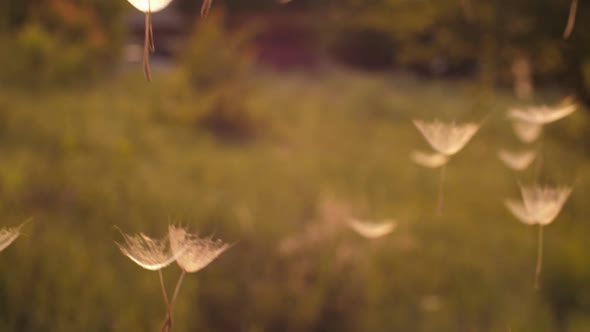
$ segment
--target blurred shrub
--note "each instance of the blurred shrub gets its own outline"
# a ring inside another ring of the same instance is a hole
[[[226,25],[224,13],[219,11],[213,13],[205,19],[199,21],[195,28],[186,51],[182,56],[183,72],[190,85],[200,94],[201,109],[193,108],[183,115],[199,127],[208,131],[217,137],[226,140],[250,140],[262,135],[267,126],[265,118],[248,106],[248,96],[253,88],[251,78],[252,71],[255,64],[254,52],[248,48],[249,42],[254,36],[256,29],[252,26],[245,26],[237,30],[229,30]]]
[[[39,3],[29,1],[16,5],[10,0],[8,4],[8,14],[14,11],[17,18],[9,19],[6,13],[0,18],[4,29],[0,31],[0,45],[4,51],[0,56],[1,63],[7,64],[0,69],[0,82],[10,85],[35,86],[59,85],[84,82],[97,77],[118,59],[119,50],[123,40],[122,9],[122,2],[114,1],[85,1],[81,3],[69,0],[52,0]]]
[[[199,21],[194,30],[188,46],[183,55],[184,67],[190,81],[198,89],[211,89],[244,78],[252,68],[254,63],[254,54],[247,47],[248,42],[254,37],[255,28],[246,26],[237,31],[229,31],[225,24],[225,17],[222,11],[214,12],[206,18]]]

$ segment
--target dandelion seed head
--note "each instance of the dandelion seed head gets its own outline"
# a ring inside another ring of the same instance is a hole
[[[145,13],[149,12],[154,13],[162,10],[168,6],[171,2],[173,0],[128,0],[130,4],[131,4],[137,9]]]
[[[535,141],[540,135],[542,133],[543,125],[517,120],[511,122],[512,124],[513,130],[515,134],[520,141],[524,143],[531,143]]]
[[[177,257],[169,250],[168,237],[161,239],[154,239],[147,236],[142,233],[135,235],[129,235],[122,233],[126,244],[117,244],[122,253],[136,263],[145,269],[155,271],[162,269],[172,263]]]
[[[357,233],[362,236],[366,238],[373,239],[377,238],[382,237],[394,231],[398,224],[395,221],[387,219],[381,222],[363,221],[353,218],[351,218],[348,222],[349,227]]]
[[[17,239],[21,234],[21,228],[24,224],[24,223],[16,227],[12,227],[4,228],[0,229],[0,252],[4,250],[5,249]]]
[[[530,123],[530,124],[543,125],[559,120],[573,113],[578,107],[574,104],[567,104],[556,107],[549,107],[545,105],[530,107],[522,109],[518,108],[512,109],[508,112],[508,117],[514,120]]]
[[[201,238],[194,234],[188,233],[185,228],[170,225],[169,228],[169,235],[172,252],[179,253],[176,259],[179,266],[185,271],[191,273],[196,272],[204,268],[230,247],[230,245],[219,240],[214,240],[211,238]]]
[[[536,151],[532,150],[516,151],[512,151],[501,149],[498,154],[499,159],[508,167],[513,170],[517,171],[521,171],[529,167],[536,157]]]
[[[507,208],[517,219],[525,224],[530,225],[534,225],[536,223],[529,214],[524,205],[521,201],[511,199],[507,199],[503,202]]]
[[[521,186],[521,193],[525,209],[532,220],[541,225],[548,225],[556,218],[571,193],[571,187],[552,187],[535,185],[529,187]]]
[[[414,124],[434,150],[446,156],[450,156],[455,154],[460,151],[464,147],[480,128],[480,125],[476,123],[465,123],[459,124],[454,122],[446,123],[436,120],[432,122],[428,122],[417,120],[413,120]]]
[[[430,153],[421,151],[415,151],[411,153],[411,159],[417,164],[424,167],[431,168],[436,168],[440,167],[444,165],[449,161],[449,157],[440,153],[434,152]]]

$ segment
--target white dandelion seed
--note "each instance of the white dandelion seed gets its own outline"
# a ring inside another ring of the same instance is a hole
[[[539,125],[543,125],[554,122],[566,117],[571,114],[577,109],[577,105],[573,104],[566,104],[556,107],[549,107],[545,105],[525,108],[523,109],[517,108],[509,110],[508,117],[514,120],[527,122],[528,123]]]
[[[135,235],[128,235],[122,232],[121,233],[126,243],[122,244],[116,243],[122,253],[143,268],[152,271],[158,271],[159,279],[164,301],[167,309],[166,319],[161,331],[169,331],[172,325],[171,314],[171,305],[168,299],[161,270],[175,261],[177,257],[183,254],[186,248],[176,248],[176,251],[172,251],[170,245],[168,236],[161,239],[154,239],[149,237],[142,233]]]
[[[454,122],[446,123],[436,120],[429,122],[418,120],[413,120],[414,124],[434,150],[443,155],[449,157],[459,152],[467,144],[480,128],[480,124],[468,122],[466,123],[458,123]],[[441,168],[438,200],[437,209],[437,214],[442,214],[443,202],[444,197],[443,192],[446,163],[444,163]]]
[[[21,235],[21,229],[26,223],[26,222],[14,227],[9,227],[0,229],[0,252],[7,248],[10,245]]]
[[[171,250],[175,253],[176,261],[182,270],[182,272],[176,285],[174,293],[170,303],[170,307],[169,316],[165,325],[171,326],[171,312],[185,274],[197,272],[204,268],[225,251],[232,246],[219,240],[214,240],[210,237],[206,238],[202,238],[194,234],[189,233],[185,228],[170,225],[168,234],[171,246]]]
[[[515,134],[520,141],[524,143],[531,143],[538,139],[541,134],[543,129],[543,125],[517,120],[512,121],[512,127]]]
[[[149,237],[142,233],[135,235],[129,235],[122,233],[125,241],[125,244],[116,243],[122,253],[143,268],[148,270],[155,271],[159,270],[171,264],[177,257],[180,253],[173,254],[169,247],[168,237],[161,239],[154,239]]]
[[[173,0],[129,0],[127,1],[137,9],[145,13],[152,12],[150,13],[155,13],[160,11],[167,7],[171,2]]]
[[[551,223],[557,217],[572,191],[571,187],[559,187],[537,186],[539,185],[529,187],[521,186],[521,193],[525,208],[535,222],[543,226]]]
[[[360,235],[366,238],[373,239],[377,238],[382,237],[393,232],[397,228],[397,224],[394,220],[386,219],[380,222],[367,221],[363,221],[353,218],[347,223],[350,228]]]
[[[543,227],[553,222],[559,214],[572,191],[571,187],[554,187],[534,185],[529,187],[524,186],[520,186],[522,202],[509,200],[505,201],[507,208],[522,222],[529,225],[539,225],[538,237],[537,260],[534,285],[537,290],[540,285],[540,277],[542,269],[543,245]]]
[[[536,157],[536,150],[512,151],[502,149],[498,152],[498,156],[501,161],[509,168],[516,171],[520,171],[524,170],[529,167]]]
[[[529,225],[533,225],[537,223],[531,218],[522,201],[510,199],[505,199],[504,203],[507,208],[517,219],[523,223]]]
[[[417,164],[424,167],[429,168],[436,168],[441,167],[447,163],[449,159],[449,157],[445,155],[435,152],[430,153],[421,151],[413,151],[411,154],[411,159]]]
[[[151,73],[149,61],[149,54],[155,52],[155,48],[152,24],[152,13],[160,11],[167,7],[171,2],[173,0],[129,0],[127,1],[137,9],[145,14],[144,40],[143,59],[143,70],[147,81],[151,81]]]
[[[477,132],[480,128],[480,124],[474,123],[457,123],[453,122],[449,123],[445,123],[438,120],[427,122],[419,120],[413,120],[414,124],[434,150],[446,156],[452,156],[461,150]]]

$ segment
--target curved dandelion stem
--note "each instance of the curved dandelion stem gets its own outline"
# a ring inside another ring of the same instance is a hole
[[[539,181],[542,173],[544,152],[544,134],[545,133],[541,132],[539,140],[539,148],[535,166],[535,178],[538,183]]]
[[[577,10],[577,0],[572,0],[570,6],[569,14],[567,23],[566,27],[564,31],[563,38],[565,39],[569,38],[569,37],[573,31],[575,23]]]
[[[184,270],[183,270],[177,282],[173,296],[171,302],[171,310],[174,305],[174,304],[179,292],[181,284],[186,273]]]
[[[169,308],[170,307],[170,303],[168,299],[167,293],[165,287],[162,273],[160,268],[158,271],[160,282],[162,292],[165,303],[167,308]]]
[[[539,289],[540,287],[540,278],[542,270],[543,250],[543,225],[539,225],[538,239],[537,243],[538,247],[537,254],[537,261],[535,275],[535,289]]]
[[[444,185],[445,175],[446,165],[443,165],[441,168],[438,197],[437,210],[437,215],[442,215],[444,200]]]
[[[164,283],[163,276],[161,270],[158,270],[158,271],[162,292],[166,307],[166,317],[164,322],[162,326],[162,332],[166,332],[171,330],[172,324],[171,306],[169,301],[168,298]]]
[[[149,61],[149,53],[154,50],[153,40],[153,36],[151,18],[151,2],[152,1],[148,0],[148,10],[145,16],[145,37],[144,41],[143,64],[144,74],[147,81],[151,81],[151,73]]]
[[[212,4],[212,0],[204,0],[201,9],[201,17],[206,17],[208,14],[210,10]]]

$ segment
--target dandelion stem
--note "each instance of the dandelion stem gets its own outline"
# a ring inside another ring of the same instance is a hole
[[[205,17],[207,16],[212,4],[212,0],[204,0],[201,9],[201,17]]]
[[[535,171],[535,178],[537,182],[539,182],[541,175],[543,166],[543,162],[544,140],[544,134],[545,133],[541,132],[539,142],[539,150],[536,158]]]
[[[573,31],[575,23],[577,10],[577,0],[572,0],[570,5],[570,9],[567,23],[566,27],[564,31],[563,38],[565,39],[569,38],[569,37]]]
[[[167,293],[165,287],[162,273],[160,268],[158,271],[160,282],[161,287],[164,300],[167,307],[167,308],[170,307],[170,304],[168,300]]]
[[[176,285],[171,302],[171,308],[172,308],[179,292],[181,284],[186,273],[184,270],[183,271],[180,276]]]
[[[537,262],[535,274],[535,289],[539,290],[540,286],[540,278],[542,269],[543,251],[543,225],[539,225],[538,240],[538,244],[537,242],[538,247],[537,254]]]
[[[444,192],[444,184],[445,176],[446,164],[441,167],[441,168],[438,197],[437,214],[438,216],[442,215],[444,200],[444,196],[443,198]]]
[[[166,317],[161,330],[163,332],[167,332],[171,330],[172,324],[171,306],[169,301],[168,298],[164,283],[163,276],[161,270],[158,270],[159,277],[163,295],[166,306]]]
[[[143,64],[143,68],[145,77],[147,81],[151,81],[151,74],[149,62],[149,43],[150,45],[149,28],[151,19],[150,18],[150,13],[148,12],[145,16],[145,37],[144,41]]]

